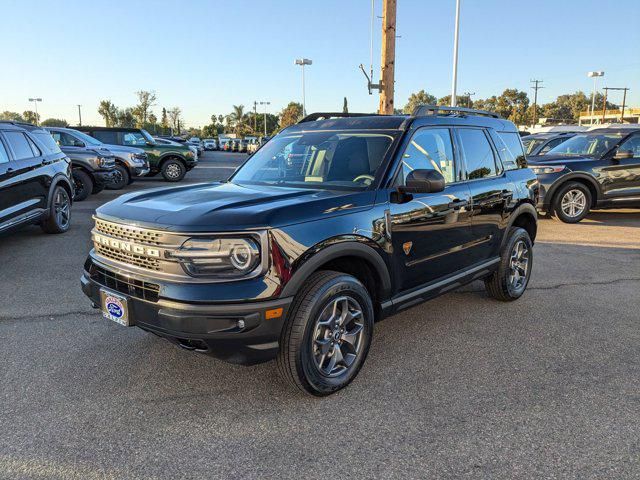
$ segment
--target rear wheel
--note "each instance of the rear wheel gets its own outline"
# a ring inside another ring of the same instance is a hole
[[[82,170],[77,169],[72,172],[73,179],[75,192],[74,199],[77,201],[83,201],[92,193],[94,188],[94,184],[89,174]]]
[[[162,168],[162,174],[165,180],[171,182],[175,182],[179,181],[183,179],[186,173],[186,168],[183,163],[179,160],[175,159],[168,159],[163,163]]]
[[[590,210],[592,198],[591,193],[588,187],[581,183],[575,182],[570,182],[565,185],[560,187],[554,197],[553,204],[553,214],[559,220],[565,223],[577,223],[587,216]]]
[[[128,169],[124,166],[118,163],[115,168],[116,173],[115,178],[113,182],[106,186],[107,189],[112,190],[119,190],[123,188],[130,183],[130,175]]]
[[[512,301],[517,299],[523,294],[527,287],[530,279],[533,262],[533,253],[531,240],[527,231],[522,228],[514,227],[509,230],[509,236],[502,250],[498,270],[485,279],[485,288],[490,297],[503,301]]]
[[[328,271],[313,273],[296,297],[283,329],[277,361],[281,375],[293,385],[307,393],[318,396],[328,395],[346,386],[356,377],[366,358],[371,342],[373,331],[373,303],[366,288],[354,277],[343,273]]]
[[[70,228],[71,210],[71,201],[70,196],[66,189],[58,185],[54,190],[52,199],[48,214],[45,220],[41,223],[41,227],[44,232],[52,234],[57,234],[66,232]]]

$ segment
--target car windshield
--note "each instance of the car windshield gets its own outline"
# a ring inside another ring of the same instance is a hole
[[[525,152],[528,156],[547,140],[543,139],[524,139],[526,140],[522,140],[525,150]]]
[[[140,130],[146,141],[147,142],[154,144],[156,143],[154,139],[146,130],[142,129]]]
[[[230,181],[237,184],[259,184],[317,188],[357,190],[366,188],[371,185],[386,153],[393,140],[393,135],[378,133],[374,134],[349,131],[327,131],[277,136],[251,157],[234,175]]]
[[[103,142],[100,141],[82,132],[78,131],[74,131],[73,133],[77,138],[81,139],[84,143],[97,146],[99,145],[103,145]]]
[[[139,131],[131,132],[125,132],[123,135],[123,144],[130,146],[145,146],[149,143],[156,143],[154,139],[144,130]]]
[[[617,144],[623,135],[619,133],[607,133],[605,134],[580,134],[573,137],[550,150],[547,155],[560,155],[600,157]]]

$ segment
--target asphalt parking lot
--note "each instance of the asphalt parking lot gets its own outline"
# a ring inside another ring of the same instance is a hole
[[[71,232],[48,237],[32,226],[0,239],[0,433],[0,478],[161,478],[325,478],[330,471],[337,478],[640,478],[640,211],[624,210],[593,213],[577,226],[541,219],[532,282],[524,297],[511,305],[489,300],[479,282],[378,323],[368,361],[353,385],[331,397],[320,399],[303,396],[280,380],[273,362],[252,367],[235,366],[182,350],[141,330],[124,328],[103,319],[82,294],[78,280],[90,245],[91,213],[101,204],[122,193],[107,191],[74,205]],[[246,155],[209,152],[186,180],[194,182],[226,178]],[[146,179],[127,187],[127,191],[167,185],[160,180]]]

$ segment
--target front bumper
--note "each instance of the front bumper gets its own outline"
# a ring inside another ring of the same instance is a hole
[[[136,166],[133,170],[134,170],[135,176],[144,176],[150,172],[150,168],[148,166],[144,166],[140,167]]]
[[[93,172],[93,177],[97,187],[103,187],[112,183],[116,181],[117,170],[113,169],[114,170],[97,170]]]
[[[113,272],[89,259],[85,265],[85,270],[81,278],[82,289],[94,305],[100,306],[100,289],[106,289],[126,298],[129,317],[135,326],[167,339],[184,348],[208,354],[228,362],[247,365],[270,360],[276,357],[281,330],[293,297],[256,302],[212,303],[190,303],[183,300],[164,298],[148,282]],[[278,318],[267,318],[267,312],[272,312],[282,309]]]

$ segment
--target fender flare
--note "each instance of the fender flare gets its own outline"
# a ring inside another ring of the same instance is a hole
[[[538,214],[536,209],[533,204],[528,202],[524,202],[514,209],[510,215],[510,218],[506,226],[504,234],[501,243],[501,249],[504,245],[508,237],[507,233],[512,226],[518,217],[524,213],[527,213],[533,216],[536,221],[536,233],[537,231],[537,224]],[[532,237],[532,243],[534,240]]]
[[[551,207],[553,199],[553,197],[558,189],[567,182],[577,180],[583,180],[589,183],[595,189],[596,193],[596,197],[591,200],[596,203],[598,200],[602,199],[602,191],[600,185],[595,178],[590,175],[578,172],[572,172],[562,177],[555,182],[554,183],[547,193],[546,197],[549,197],[548,205]]]
[[[159,158],[158,163],[158,167],[162,169],[162,165],[168,158],[172,158],[172,157],[176,158],[182,162],[186,165],[187,161],[185,157],[179,153],[175,152],[168,152]]]
[[[65,175],[60,173],[53,178],[49,187],[48,193],[47,204],[47,212],[49,212],[51,208],[51,204],[53,200],[53,192],[55,188],[59,185],[63,184],[68,190],[68,192],[71,192],[70,197],[71,203],[73,203],[74,191],[73,185]]]
[[[386,264],[380,254],[372,247],[360,242],[351,240],[347,240],[336,243],[324,248],[311,256],[297,269],[291,278],[286,284],[281,295],[283,297],[294,296],[309,277],[322,265],[330,261],[341,257],[350,256],[355,256],[361,258],[369,263],[375,270],[381,282],[381,290],[383,294],[382,301],[390,296],[391,288],[391,278]]]

